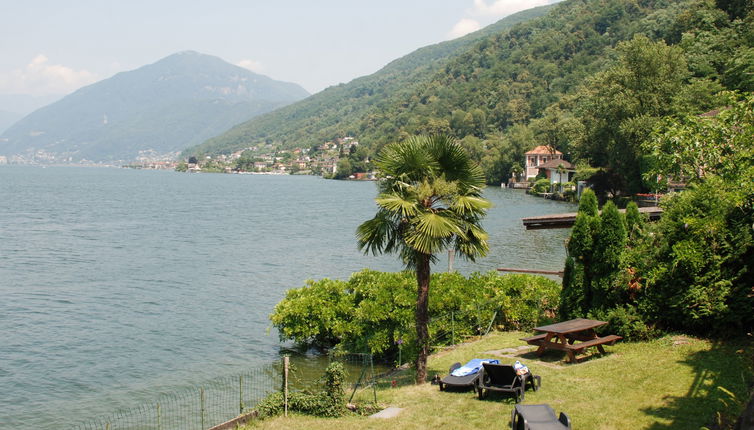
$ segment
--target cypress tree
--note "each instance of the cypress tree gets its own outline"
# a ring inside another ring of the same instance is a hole
[[[588,312],[591,301],[591,266],[593,251],[593,237],[599,225],[598,210],[598,204],[595,194],[588,189],[582,194],[577,215],[567,245],[568,256],[564,270],[563,288],[561,294],[561,317],[570,318],[584,315]]]
[[[593,246],[593,260],[591,266],[591,306],[598,309],[603,308],[617,295],[613,288],[613,284],[620,270],[621,258],[627,242],[625,220],[614,204],[609,201],[603,207],[599,227],[595,232]]]
[[[579,213],[583,213],[589,216],[594,217],[598,216],[599,212],[598,200],[595,194],[591,189],[587,188],[583,192],[580,198],[578,210]]]
[[[627,205],[625,215],[627,235],[629,239],[634,239],[640,235],[643,229],[644,225],[643,219],[639,211],[636,203],[632,201]]]
[[[562,319],[570,319],[584,315],[583,304],[583,265],[575,263],[573,257],[567,256],[565,264],[563,278],[563,287],[561,291],[559,314]]]
[[[592,237],[593,233],[594,220],[589,216],[584,213],[579,212],[576,217],[567,246],[568,253],[572,257],[579,263],[584,264],[588,263],[591,257],[593,245]]]

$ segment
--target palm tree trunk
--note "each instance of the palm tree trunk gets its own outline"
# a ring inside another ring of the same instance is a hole
[[[417,335],[417,344],[419,349],[416,361],[416,383],[421,384],[426,381],[427,373],[427,360],[429,352],[429,335],[428,330],[429,314],[428,309],[430,278],[430,255],[424,254],[420,254],[417,262],[416,269],[418,290],[417,291],[417,302],[415,315]]]

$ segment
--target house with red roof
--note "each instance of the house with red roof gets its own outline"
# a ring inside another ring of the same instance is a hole
[[[553,160],[562,160],[563,156],[563,153],[551,147],[540,145],[525,153],[525,175],[526,181],[535,177],[539,174],[540,165],[541,166]]]
[[[576,171],[574,164],[562,159],[552,159],[538,166],[540,172],[544,173],[547,179],[553,184],[557,183],[562,184],[570,181]]]

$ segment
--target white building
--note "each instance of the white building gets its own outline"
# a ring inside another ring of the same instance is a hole
[[[525,153],[525,161],[526,165],[525,170],[525,178],[528,180],[535,177],[539,174],[539,167],[552,160],[561,160],[563,156],[562,152],[558,151],[551,147],[545,146],[537,146],[537,147]]]

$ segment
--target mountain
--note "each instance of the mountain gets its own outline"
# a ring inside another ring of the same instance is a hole
[[[0,94],[0,135],[12,125],[33,111],[61,99],[62,95],[35,96],[22,94]]]
[[[308,147],[348,135],[359,140],[361,153],[350,156],[349,163],[366,162],[384,145],[417,134],[447,134],[457,138],[482,168],[489,184],[499,184],[521,169],[526,151],[544,143],[564,153],[568,161],[596,167],[595,178],[609,191],[643,192],[640,140],[651,132],[651,122],[671,111],[664,108],[651,113],[647,109],[663,96],[663,106],[673,105],[673,112],[700,113],[718,106],[714,95],[722,89],[750,90],[754,85],[751,62],[754,37],[751,13],[746,20],[732,20],[712,2],[692,0],[567,0],[511,25],[507,20],[459,42],[453,41],[421,49],[394,62],[374,74],[328,90],[297,103],[253,119],[184,153],[184,155],[226,153],[264,141],[284,147]],[[669,48],[674,56],[664,58],[669,61],[680,56],[677,75],[657,76],[664,68],[645,65],[632,56],[632,78],[625,82],[607,79],[605,72],[617,73],[628,48],[642,54]],[[652,90],[671,83],[681,90],[675,95]],[[631,96],[624,90],[632,84],[637,86]]]
[[[28,162],[35,154],[56,162],[78,162],[84,160],[99,162],[133,161],[142,153],[164,154],[178,152],[190,146],[198,144],[252,117],[307,97],[308,93],[298,85],[274,80],[228,63],[219,58],[187,50],[170,56],[153,64],[131,71],[119,73],[110,78],[82,88],[58,101],[35,111],[16,123],[0,137],[0,154],[9,156],[18,155]]]
[[[184,152],[184,155],[227,153],[262,142],[274,141],[286,146],[312,146],[335,138],[358,133],[361,121],[394,105],[405,102],[409,96],[417,91],[452,58],[467,50],[478,42],[508,29],[517,24],[546,14],[554,6],[543,6],[513,14],[483,29],[460,38],[421,48],[390,63],[374,74],[356,79],[348,83],[330,87],[306,99],[243,123],[222,134]]]
[[[23,117],[24,115],[15,112],[11,112],[3,110],[0,110],[0,133],[1,133]]]
[[[5,111],[19,114],[22,117],[38,109],[54,102],[62,98],[64,96],[59,94],[53,95],[36,96],[24,94],[0,94],[0,111]]]

